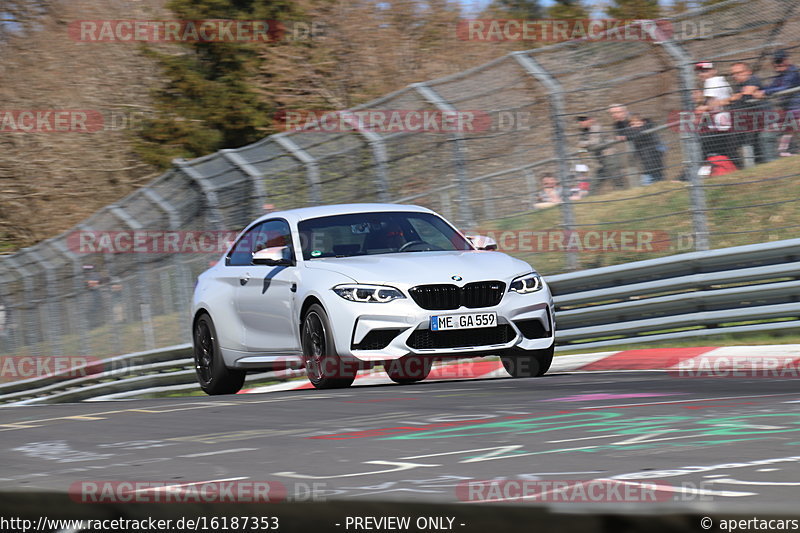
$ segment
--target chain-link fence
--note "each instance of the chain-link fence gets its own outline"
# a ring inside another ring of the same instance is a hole
[[[704,249],[796,236],[796,203],[800,198],[800,175],[782,155],[797,152],[791,130],[738,132],[714,122],[737,105],[731,101],[720,107],[703,94],[705,61],[724,78],[734,66],[744,62],[769,85],[776,50],[792,53],[800,44],[800,3],[793,0],[731,0],[669,20],[669,33],[661,24],[657,39],[572,41],[508,55],[482,66],[446,78],[415,84],[353,110],[469,110],[492,118],[488,127],[435,131],[387,131],[358,127],[332,132],[304,130],[273,135],[254,144],[190,161],[176,161],[174,169],[116,204],[106,207],[69,232],[3,258],[0,276],[0,352],[10,354],[113,355],[190,341],[188,305],[195,277],[217,259],[224,240],[218,235],[239,230],[250,220],[266,211],[320,204],[373,201],[421,204],[438,211],[467,231],[493,235],[501,249],[525,259],[547,274]],[[760,109],[792,110],[793,99],[784,93],[746,98]],[[709,127],[694,111],[708,105]],[[732,80],[731,94],[745,86]]]

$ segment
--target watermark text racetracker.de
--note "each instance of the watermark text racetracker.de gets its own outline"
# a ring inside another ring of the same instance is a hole
[[[154,112],[147,110],[111,110],[89,109],[0,109],[0,133],[77,133],[88,134],[102,132],[143,129],[149,119],[154,118]]]
[[[600,253],[624,252],[637,253],[652,253],[689,250],[693,250],[693,237],[688,234],[674,234],[661,230],[562,230],[558,229],[522,230],[477,229],[469,233],[490,238],[496,242],[498,251],[509,253],[537,252],[542,253],[575,252]],[[226,252],[238,235],[238,231],[182,231],[136,230],[90,231],[78,230],[67,235],[67,245],[70,250],[79,254],[108,253],[211,253],[220,254]],[[315,243],[300,242],[302,248],[313,247]]]
[[[275,114],[273,122],[275,127],[284,131],[302,131],[306,133],[323,133],[365,131],[385,134],[398,133],[467,133],[488,131],[494,128],[492,117],[487,111],[477,110],[454,110],[450,111],[415,109],[362,109],[343,111],[297,110],[281,111]]]
[[[118,377],[135,373],[136,368],[146,363],[142,357],[114,357],[106,359],[82,355],[2,355],[0,359],[0,382],[5,382],[38,378],[52,378],[56,380],[66,380],[97,377],[103,375],[113,375]]]
[[[469,233],[487,237],[497,242],[497,250],[505,253],[532,252],[546,253],[553,252],[591,252],[602,253],[617,252],[654,253],[672,250],[691,249],[691,236],[679,234],[674,236],[663,230],[576,230],[547,229],[539,230],[497,230],[496,229],[475,229]]]
[[[83,480],[72,483],[68,491],[70,499],[78,503],[90,504],[105,503],[122,503],[126,504],[147,503],[182,504],[239,503],[275,503],[297,501],[324,501],[331,495],[338,492],[322,482],[296,482],[288,484],[273,480],[233,480],[199,481],[124,480]]]
[[[78,254],[104,253],[224,253],[239,233],[235,231],[173,231],[137,230],[135,231],[76,231],[69,234],[67,238],[67,245],[70,250]]]
[[[319,21],[236,20],[224,19],[175,20],[102,19],[104,20],[75,20],[68,24],[68,35],[73,41],[95,43],[140,43],[144,42],[199,43],[269,43],[281,41],[308,41],[325,33],[325,25]]]
[[[0,133],[63,133],[67,132],[90,133],[102,131],[104,127],[104,120],[102,114],[96,110],[50,109],[0,109]]]
[[[771,132],[796,133],[800,131],[800,112],[775,109],[773,110],[740,110],[711,112],[685,111],[674,111],[669,114],[666,122],[673,131],[684,133],[722,132],[736,133]]]
[[[55,377],[61,379],[71,379],[92,376],[112,368],[109,362],[89,356],[25,355],[17,355],[13,356],[0,356],[0,381],[12,381],[45,377]]]
[[[668,371],[671,376],[683,378],[787,378],[796,379],[800,378],[800,360],[795,356],[734,357],[707,355],[684,360],[680,362]]]
[[[537,479],[530,478],[462,481],[456,487],[456,494],[459,500],[469,503],[586,503],[590,504],[613,503],[650,503],[672,501],[711,501],[715,492],[709,483],[696,483],[692,482],[670,483],[656,480],[634,481],[612,479],[568,480]]]
[[[575,40],[604,41],[658,41],[665,40],[677,35],[683,38],[693,38],[711,35],[712,25],[710,20],[693,20],[671,21],[663,19],[566,19],[548,18],[550,19],[464,19],[456,27],[457,38],[461,40],[485,42],[510,41],[561,42]]]
[[[72,483],[68,492],[71,499],[79,503],[274,503],[285,501],[287,496],[286,488],[280,481],[242,481],[238,480],[198,482],[150,481],[141,480],[119,481],[97,481],[85,480]]]

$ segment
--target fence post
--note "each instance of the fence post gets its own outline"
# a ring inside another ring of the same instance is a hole
[[[6,260],[18,274],[23,283],[24,293],[23,303],[17,307],[21,310],[21,319],[17,325],[22,329],[21,336],[22,344],[29,346],[33,345],[37,343],[37,339],[33,337],[34,329],[38,324],[28,322],[34,306],[34,294],[33,285],[30,279],[31,273],[21,267],[15,257],[8,256]]]
[[[189,315],[191,296],[189,289],[192,285],[191,275],[184,262],[181,252],[173,253],[173,261],[175,270],[178,300],[180,300],[181,318],[180,322],[182,327],[182,338],[188,342],[192,341],[190,330],[191,318]],[[179,231],[181,222],[178,210],[158,193],[154,190],[150,188],[145,188],[141,191],[153,204],[167,215],[169,227],[171,231]]]
[[[76,301],[80,296],[85,288],[83,280],[83,270],[81,261],[78,255],[73,252],[62,242],[58,239],[52,239],[52,245],[65,256],[69,258],[73,265],[73,283]],[[79,342],[80,346],[79,349],[80,355],[89,355],[88,332],[88,324],[86,320],[86,316],[80,305],[75,306],[69,306],[70,309],[80,309],[79,312],[74,313],[73,317],[77,324]]]
[[[685,172],[688,172],[690,183],[690,198],[695,246],[696,251],[709,250],[709,235],[707,221],[707,213],[705,193],[702,186],[702,179],[699,174],[700,165],[702,154],[698,133],[694,131],[681,131],[681,143],[683,151]],[[681,95],[681,104],[684,110],[690,110],[694,109],[692,94],[695,87],[695,77],[692,59],[684,49],[671,39],[665,39],[656,41],[670,57],[678,72],[678,83]]]
[[[491,220],[492,214],[496,212],[496,209],[493,196],[492,188],[489,184],[485,182],[481,182],[481,189],[483,196],[484,210],[486,215],[485,218],[487,220]]]
[[[318,205],[322,203],[321,188],[321,180],[318,166],[315,158],[310,155],[309,153],[302,149],[284,133],[273,135],[273,139],[293,156],[306,166],[307,181],[310,189],[310,194],[309,203],[312,205]]]
[[[173,162],[177,169],[181,171],[197,184],[201,189],[205,197],[210,210],[209,216],[212,226],[216,229],[224,229],[224,217],[221,212],[219,200],[215,190],[209,184],[206,178],[186,161],[182,159],[175,159]]]
[[[375,163],[375,182],[379,200],[383,203],[390,203],[388,170],[387,166],[388,158],[385,143],[380,135],[374,132],[361,128],[356,120],[350,114],[344,113],[343,118],[353,129],[364,137],[369,145],[372,152]]]
[[[535,201],[534,199],[538,189],[536,180],[536,176],[532,170],[529,168],[524,171],[524,175],[526,183],[528,190],[530,200],[527,208],[533,208]]]
[[[563,97],[563,87],[554,77],[527,53],[523,51],[510,53],[526,72],[543,85],[548,94],[556,156],[557,160],[559,180],[562,186],[562,200],[561,207],[563,219],[563,226],[568,233],[573,232],[575,225],[575,219],[571,201],[569,197],[572,186],[572,178],[569,168],[564,125],[565,107]],[[577,252],[568,250],[566,260],[566,269],[572,271],[578,269],[578,261]]]
[[[63,318],[58,311],[58,296],[56,293],[56,276],[54,272],[55,267],[42,257],[35,249],[31,249],[29,253],[32,258],[41,266],[45,273],[46,284],[45,291],[47,301],[42,303],[44,307],[46,316],[49,323],[43,324],[43,335],[49,346],[49,348],[54,354],[59,356],[64,355],[63,346],[63,333],[62,322]]]
[[[80,290],[78,297],[79,307],[86,325],[87,340],[86,345],[90,347],[90,354],[96,352],[98,344],[96,341],[103,325],[107,322],[106,317],[111,316],[111,312],[106,312],[106,299],[104,295],[104,288],[100,285],[90,288],[87,277],[88,270],[84,270],[86,266],[90,267],[98,278],[102,279],[102,273],[99,259],[91,259],[88,265],[81,265]],[[116,271],[116,255],[110,251],[102,251],[102,269],[111,276]],[[111,336],[111,345],[114,353],[121,353],[122,349],[121,338],[117,333]],[[94,228],[86,223],[81,223],[76,226],[78,230],[90,233],[95,232]],[[99,345],[103,349],[107,348],[108,342],[101,339]],[[81,262],[86,263],[85,256]]]
[[[239,169],[250,178],[253,188],[255,204],[254,208],[253,217],[258,216],[264,211],[263,207],[267,200],[267,196],[261,173],[234,150],[232,149],[222,149],[219,153],[235,167]]]
[[[459,189],[458,200],[458,214],[457,225],[462,229],[474,228],[475,222],[470,202],[471,200],[469,189],[468,173],[466,163],[466,147],[463,132],[457,131],[450,136],[453,142],[453,153],[456,170],[456,177],[455,181]],[[424,83],[416,83],[411,85],[424,99],[441,111],[455,114],[456,109],[435,91]]]
[[[4,341],[3,353],[15,353],[24,343],[24,339],[21,343],[19,337],[21,329],[19,323],[21,316],[19,309],[19,305],[12,289],[2,291],[3,299],[0,299],[0,305],[4,306],[4,315],[2,324]],[[23,276],[12,268],[8,257],[0,259],[0,264],[2,264],[2,271],[15,278],[21,281]],[[4,281],[3,288],[8,287],[11,281]]]
[[[139,306],[142,324],[142,330],[144,338],[144,350],[155,349],[155,336],[154,327],[151,314],[150,299],[150,292],[147,283],[143,263],[143,259],[140,255],[137,259],[137,267],[136,271],[137,279],[140,291]],[[109,207],[109,212],[134,231],[138,231],[144,229],[143,225],[139,222],[123,208],[118,205],[113,205]]]

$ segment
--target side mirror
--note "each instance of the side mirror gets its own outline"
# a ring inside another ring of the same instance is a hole
[[[294,262],[291,257],[292,253],[290,248],[287,246],[280,246],[265,248],[253,253],[252,258],[252,263],[257,265],[278,266],[293,266]]]
[[[492,238],[487,236],[477,235],[467,235],[465,236],[478,250],[495,251],[499,248],[498,247],[497,242]]]

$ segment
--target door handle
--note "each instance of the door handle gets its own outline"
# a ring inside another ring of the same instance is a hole
[[[249,274],[245,274],[245,275],[240,276],[239,281],[240,281],[240,285],[243,286],[247,284],[250,279],[250,275]]]

